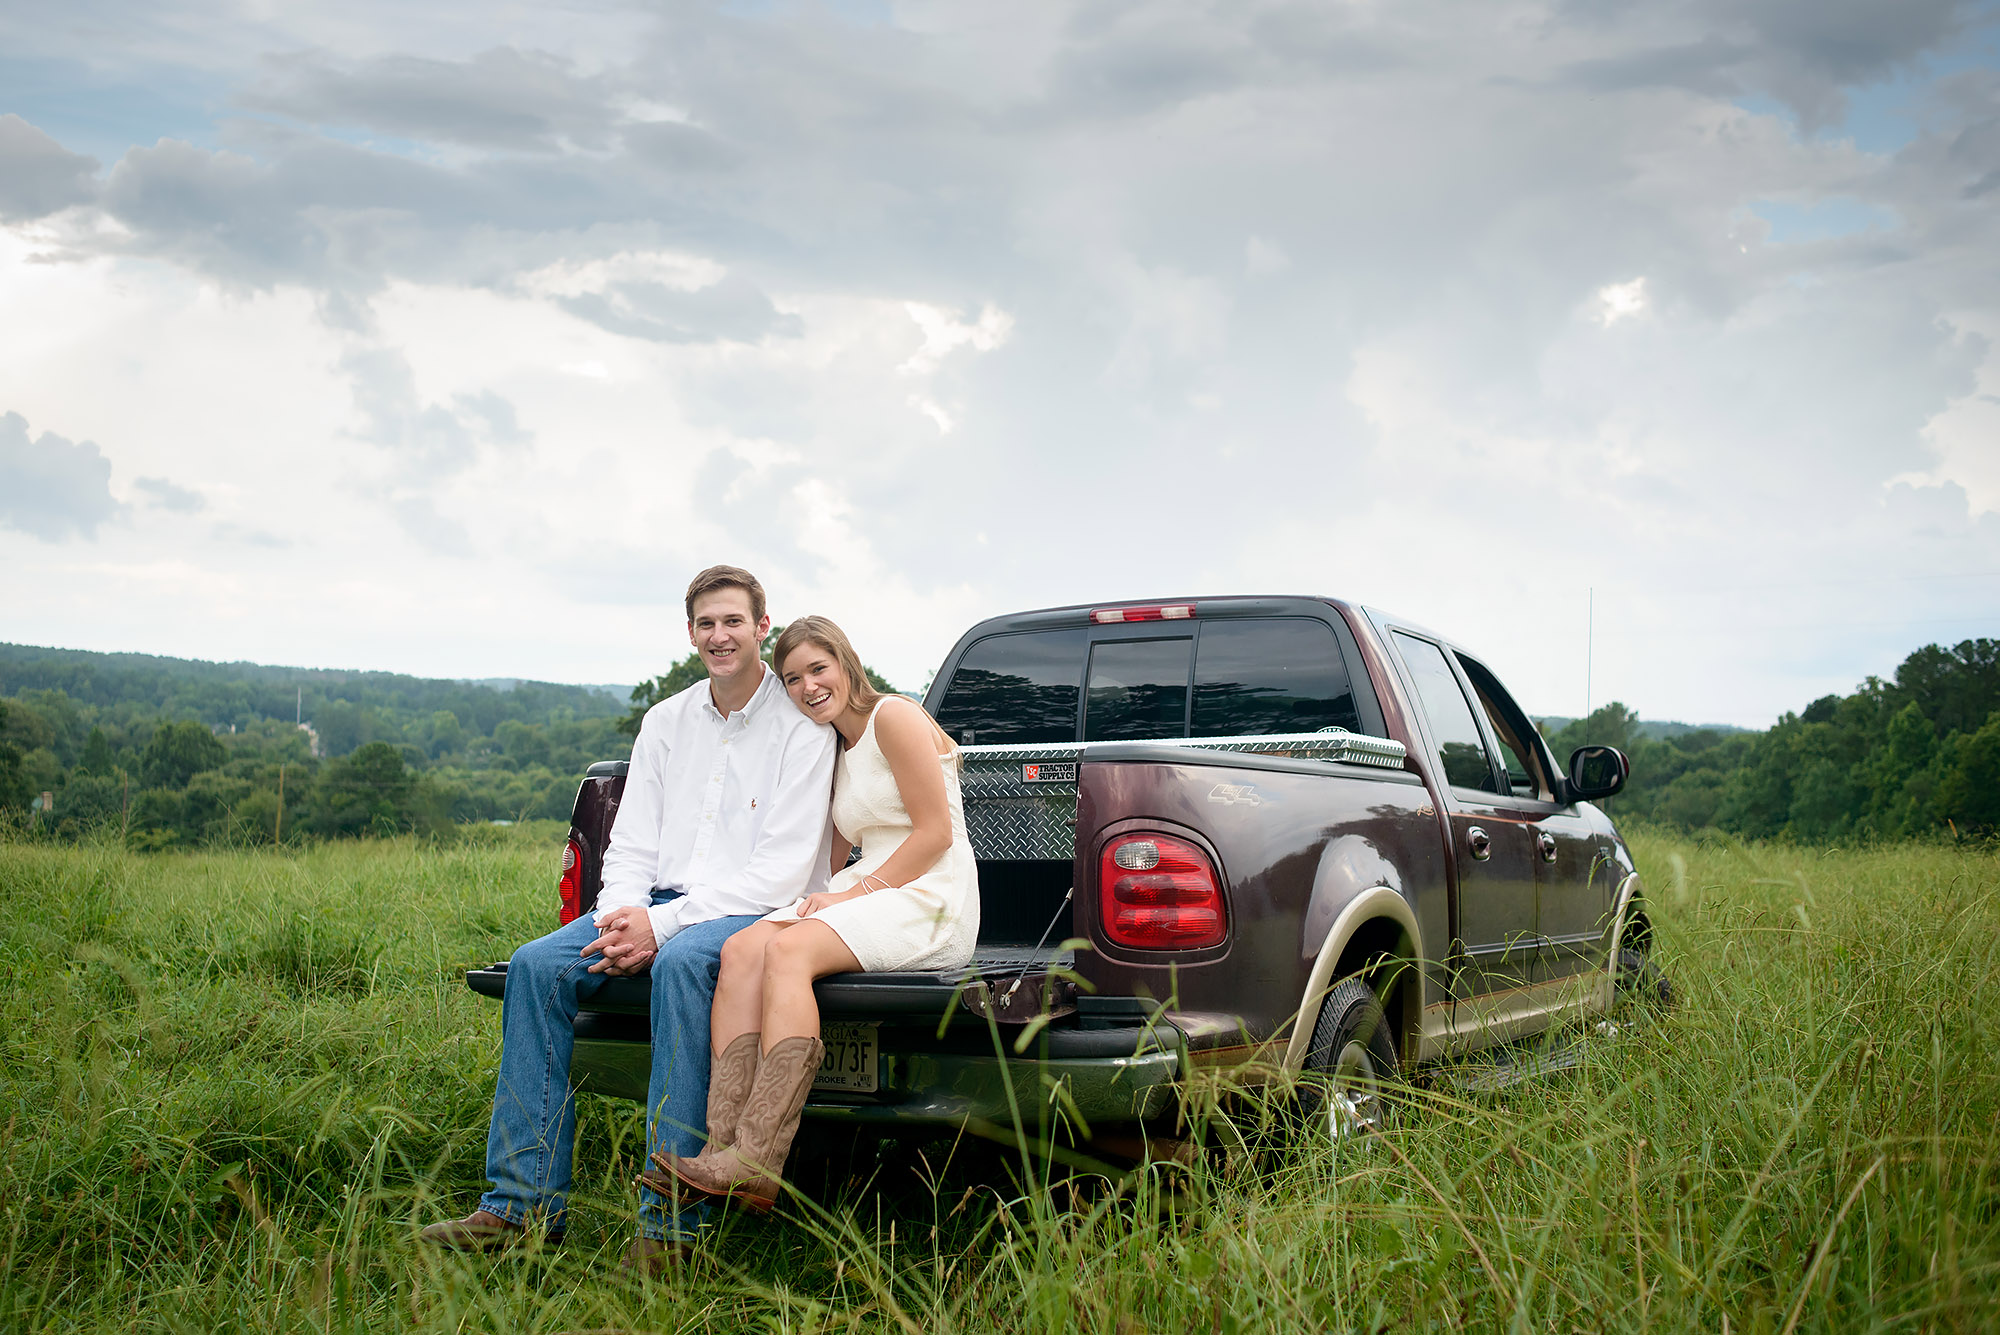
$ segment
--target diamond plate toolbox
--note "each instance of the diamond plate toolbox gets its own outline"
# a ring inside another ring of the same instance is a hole
[[[968,835],[978,859],[994,860],[1070,859],[1073,855],[1074,825],[1077,802],[1076,766],[1087,748],[1081,743],[1036,746],[964,746],[961,784]]]
[[[962,747],[961,783],[968,835],[978,858],[989,860],[1069,859],[1073,856],[1078,766],[1095,750],[1108,746],[1131,747],[1133,742],[1106,742]],[[1405,747],[1391,740],[1337,731],[1333,732],[1189,739],[1163,739],[1155,744],[1168,752],[1175,749],[1239,752],[1395,769],[1404,767]]]

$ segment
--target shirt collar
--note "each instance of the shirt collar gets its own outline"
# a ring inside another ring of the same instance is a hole
[[[776,672],[760,661],[760,681],[750,700],[735,713],[740,714],[746,725],[756,716],[771,691],[775,688]],[[716,707],[711,689],[701,692],[701,706],[712,719],[726,722],[728,717]]]

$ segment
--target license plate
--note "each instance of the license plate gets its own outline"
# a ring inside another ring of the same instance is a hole
[[[855,1092],[876,1092],[878,1088],[878,1025],[866,1023],[823,1024],[821,1037],[826,1051],[813,1083],[813,1089]]]

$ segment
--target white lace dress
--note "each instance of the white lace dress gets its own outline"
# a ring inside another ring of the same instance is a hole
[[[971,959],[979,927],[979,900],[975,856],[966,833],[959,779],[959,756],[956,747],[938,758],[944,773],[953,842],[930,869],[902,886],[882,889],[819,910],[811,917],[832,927],[866,971],[962,969]],[[860,859],[833,877],[828,891],[845,892],[884,864],[914,829],[893,773],[874,735],[879,702],[857,742],[837,758],[831,809],[834,826],[861,845]],[[795,905],[767,915],[772,921],[796,921]]]

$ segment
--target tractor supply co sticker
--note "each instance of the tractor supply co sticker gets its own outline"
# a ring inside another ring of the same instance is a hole
[[[1077,767],[1075,762],[1041,762],[1022,764],[1022,782],[1027,783],[1074,783],[1077,778]]]

